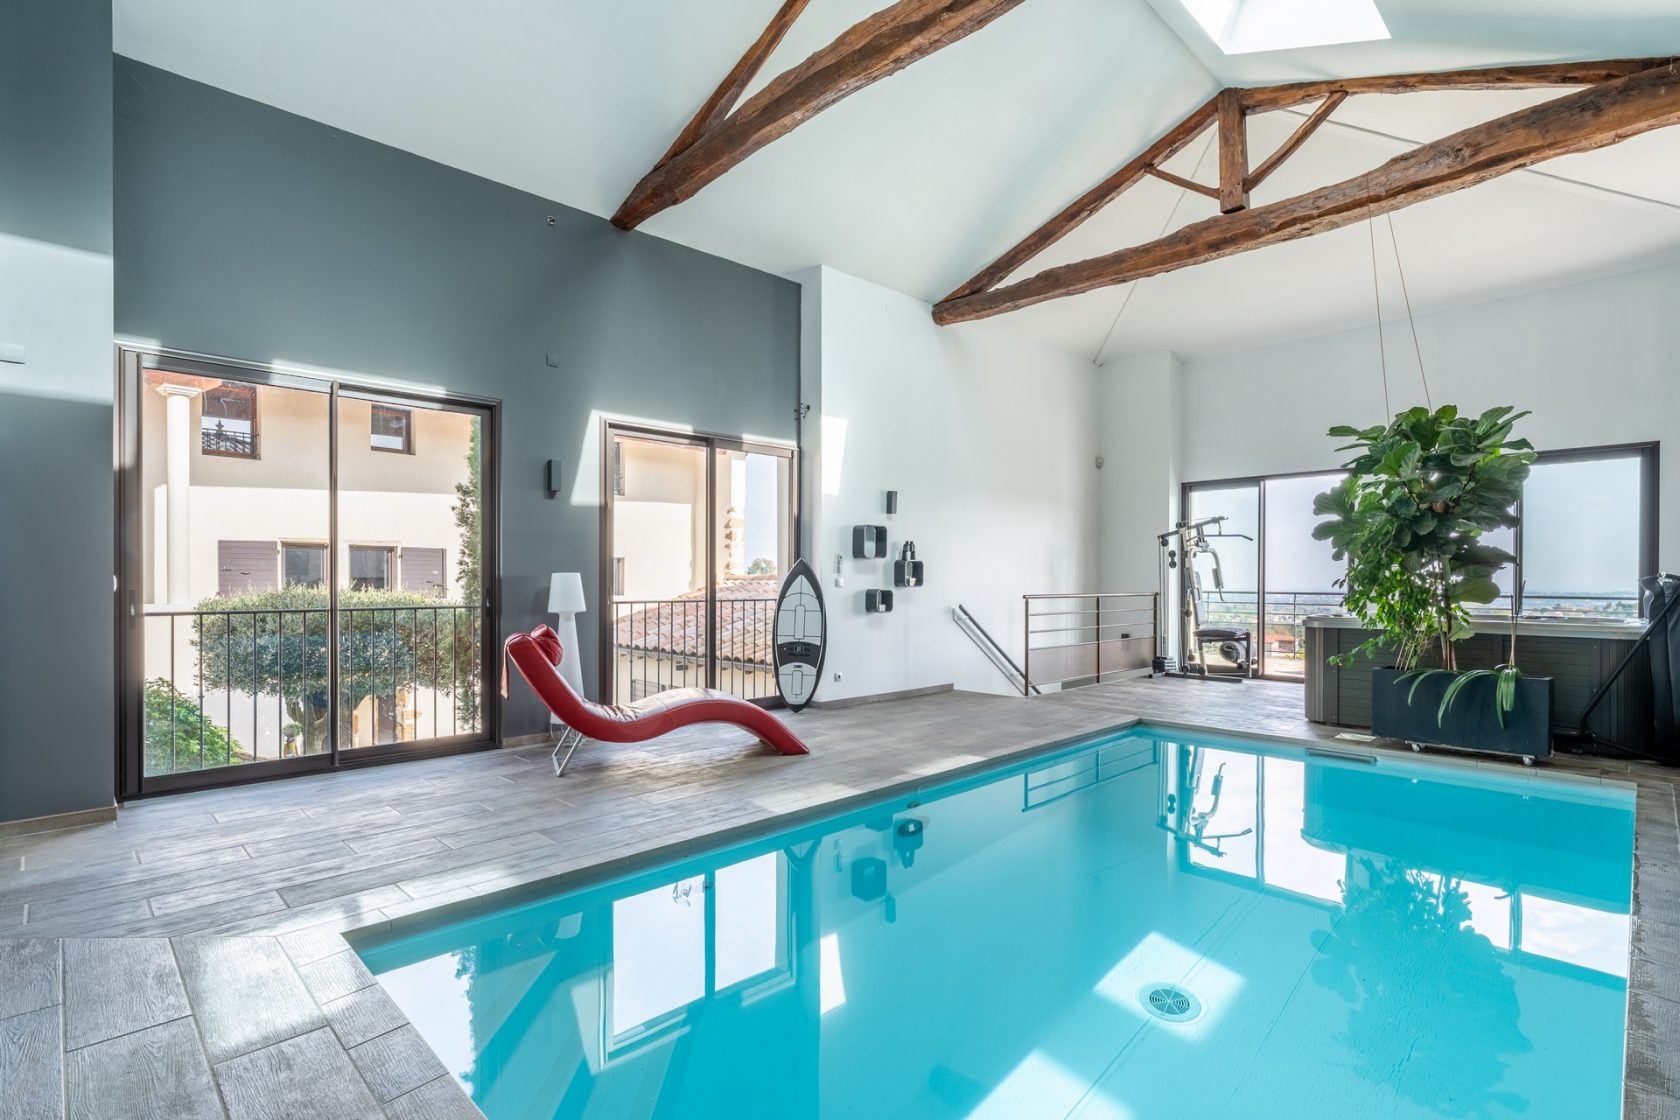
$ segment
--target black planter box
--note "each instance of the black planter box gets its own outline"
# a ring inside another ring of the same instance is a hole
[[[1463,687],[1443,717],[1437,719],[1442,698],[1454,677],[1437,671],[1419,679],[1395,669],[1374,669],[1371,674],[1372,731],[1375,735],[1419,744],[1438,745],[1468,750],[1520,756],[1536,760],[1551,755],[1552,715],[1552,678],[1523,676],[1518,682],[1515,708],[1500,722],[1496,698],[1497,680],[1483,676]],[[1408,703],[1414,684],[1417,692]]]

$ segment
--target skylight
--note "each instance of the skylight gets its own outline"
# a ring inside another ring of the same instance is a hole
[[[1231,55],[1390,39],[1390,34],[1373,0],[1181,0],[1184,6],[1225,54]]]

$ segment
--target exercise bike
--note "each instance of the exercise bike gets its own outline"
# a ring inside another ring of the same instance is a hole
[[[1152,674],[1237,681],[1249,678],[1254,661],[1252,632],[1242,627],[1209,625],[1206,615],[1203,582],[1196,560],[1206,556],[1211,562],[1211,576],[1216,600],[1224,603],[1224,581],[1219,556],[1209,539],[1232,538],[1254,541],[1250,534],[1223,531],[1218,527],[1229,518],[1218,516],[1180,522],[1157,538],[1160,549],[1159,579],[1161,601],[1168,599],[1168,572],[1182,567],[1186,578],[1180,579],[1179,634],[1184,655],[1182,667],[1171,668],[1165,630],[1158,632],[1156,655],[1152,662]],[[1212,668],[1206,654],[1211,645],[1231,668]]]

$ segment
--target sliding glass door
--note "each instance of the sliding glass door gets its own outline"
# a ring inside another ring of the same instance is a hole
[[[729,439],[612,425],[604,433],[603,603],[609,605],[602,640],[608,692],[613,702],[626,703],[676,687],[717,687],[747,700],[772,700],[778,696],[770,654],[773,611],[781,580],[790,565],[794,546],[794,462],[792,449]]]
[[[1189,521],[1218,517],[1224,521],[1206,527],[1208,549],[1190,557],[1181,576],[1193,593],[1185,598],[1190,605],[1181,633],[1192,637],[1195,630],[1244,630],[1254,637],[1252,646],[1247,652],[1220,641],[1210,641],[1191,651],[1214,672],[1237,672],[1231,653],[1251,658],[1250,669],[1257,671],[1261,653],[1259,637],[1260,567],[1258,547],[1261,499],[1258,483],[1238,483],[1191,487],[1186,495],[1185,516]]]
[[[124,353],[121,468],[121,620],[124,792],[128,796],[333,767],[351,761],[464,747],[494,740],[493,711],[486,698],[494,569],[493,496],[486,488],[493,407],[455,400],[371,393],[345,384],[241,366],[131,353]]]
[[[1198,557],[1193,574],[1200,592],[1201,625],[1247,629],[1253,637],[1254,671],[1263,676],[1289,680],[1304,679],[1306,617],[1341,612],[1342,596],[1333,583],[1343,575],[1343,566],[1334,560],[1330,544],[1311,538],[1318,519],[1312,512],[1313,497],[1334,485],[1342,476],[1333,472],[1190,484],[1184,488],[1186,518],[1227,517],[1217,529],[1231,536],[1209,538],[1214,554]],[[1217,645],[1209,644],[1205,651],[1215,671],[1231,667],[1220,662]]]

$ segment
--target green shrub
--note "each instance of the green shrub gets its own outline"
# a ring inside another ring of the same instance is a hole
[[[164,679],[158,678],[144,682],[144,734],[145,774],[157,775],[223,766],[239,761],[245,755],[238,743],[223,729],[208,721],[198,705]]]
[[[304,754],[325,751],[330,720],[328,594],[318,586],[289,588],[209,598],[197,606],[202,615],[192,638],[206,682],[236,691],[280,697],[289,721],[301,728],[300,745]],[[346,591],[339,593],[340,709],[347,735],[349,713],[368,697],[392,697],[398,687],[413,686],[451,695],[473,693],[479,673],[473,645],[478,635],[474,613],[425,594],[398,590]]]

